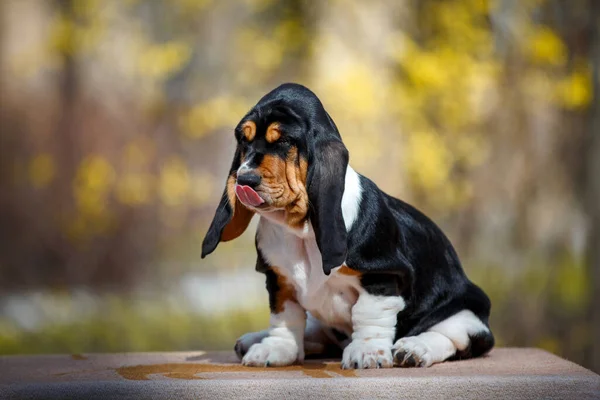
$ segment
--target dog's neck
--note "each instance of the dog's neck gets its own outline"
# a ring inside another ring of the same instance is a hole
[[[304,239],[314,238],[314,232],[308,218],[306,218],[301,226],[297,227],[290,226],[287,222],[286,213],[284,210],[277,210],[273,211],[259,211],[258,213],[262,219],[275,224],[284,228],[288,231],[292,233],[299,238]]]

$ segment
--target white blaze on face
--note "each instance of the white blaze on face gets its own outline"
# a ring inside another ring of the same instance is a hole
[[[237,175],[241,175],[251,170],[251,168],[249,168],[249,161],[244,161],[238,169],[237,171]]]

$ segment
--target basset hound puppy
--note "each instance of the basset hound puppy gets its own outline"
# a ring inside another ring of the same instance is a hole
[[[202,258],[214,251],[220,241],[229,241],[242,234],[255,214],[260,217],[256,234],[257,270],[265,275],[271,313],[269,329],[244,335],[237,341],[235,349],[243,364],[249,366],[284,366],[303,361],[305,355],[326,356],[335,347],[342,356],[341,368],[425,367],[448,360],[482,356],[494,346],[494,339],[488,324],[491,303],[485,293],[467,278],[453,246],[437,225],[414,207],[381,191],[374,182],[356,172],[348,165],[349,155],[335,124],[315,94],[300,84],[283,84],[266,95],[248,112],[235,129],[237,146],[223,195],[202,246]]]

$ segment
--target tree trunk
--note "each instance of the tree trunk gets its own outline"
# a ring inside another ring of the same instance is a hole
[[[585,200],[587,208],[590,229],[588,239],[588,268],[590,279],[590,289],[591,297],[589,305],[589,311],[591,327],[590,334],[591,350],[589,356],[589,367],[596,372],[600,373],[600,332],[600,27],[600,3],[591,0],[592,13],[596,20],[592,20],[592,36],[591,61],[593,73],[593,99],[589,113],[589,125],[586,170],[586,181]]]

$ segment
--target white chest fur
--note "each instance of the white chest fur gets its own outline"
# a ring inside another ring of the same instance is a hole
[[[298,230],[292,230],[284,224],[276,213],[261,215],[257,233],[257,244],[268,264],[277,268],[295,288],[297,300],[302,307],[326,324],[347,332],[351,331],[351,308],[356,303],[360,289],[358,277],[341,274],[338,268],[334,269],[329,276],[325,275],[322,268],[322,260],[310,223],[306,223],[304,229]],[[362,193],[359,177],[352,168],[348,167],[342,204],[344,222],[348,231],[354,222],[358,213]]]

